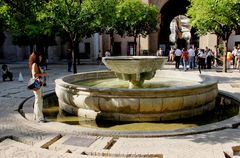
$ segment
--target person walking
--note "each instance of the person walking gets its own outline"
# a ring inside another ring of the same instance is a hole
[[[102,63],[102,54],[100,50],[99,49],[99,53],[97,59],[97,63],[100,64]]]
[[[189,53],[185,47],[182,52],[181,59],[182,57],[184,71],[188,70],[187,69],[187,66],[189,57]]]
[[[238,46],[237,51],[237,56],[236,54],[237,62],[236,67],[239,71],[240,73],[240,48]]]
[[[232,52],[227,52],[227,68],[230,69],[231,67],[232,56]]]
[[[176,49],[172,48],[171,49],[169,52],[169,61],[172,62],[176,59],[174,59],[175,57],[175,50]]]
[[[181,58],[182,52],[178,47],[175,52],[175,60],[176,64],[175,62],[175,68],[178,69],[179,69],[180,62]]]
[[[208,49],[206,56],[207,62],[207,69],[211,69],[212,61],[212,53],[211,49]]]
[[[156,53],[156,56],[162,56],[162,48],[159,48]]]
[[[67,59],[68,71],[68,72],[72,72],[72,66],[73,62],[71,49],[67,49],[67,54],[66,55]]]
[[[46,120],[44,118],[42,110],[43,106],[43,101],[42,90],[42,86],[41,88],[37,90],[33,90],[34,96],[35,96],[34,107],[34,120],[40,123],[46,122]],[[29,60],[29,67],[31,72],[32,78],[36,79],[36,78],[40,79],[45,76],[49,76],[48,75],[47,73],[41,73],[40,66],[40,57],[38,52],[35,51],[30,55]]]
[[[205,53],[204,49],[199,49],[198,55],[199,65],[201,69],[206,69],[206,51]]]
[[[105,53],[105,57],[110,57],[111,55],[110,50],[107,50]]]
[[[189,65],[190,69],[194,69],[195,67],[195,51],[191,46],[188,51],[189,55]]]
[[[237,54],[238,51],[236,47],[234,47],[232,53],[232,58],[233,68],[236,68],[237,67],[237,63],[238,57],[237,56],[238,52]]]

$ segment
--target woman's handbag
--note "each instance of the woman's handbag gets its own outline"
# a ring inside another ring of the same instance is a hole
[[[30,78],[29,82],[28,80],[27,88],[31,90],[35,90],[35,91],[40,89],[42,85],[42,81],[38,78]]]

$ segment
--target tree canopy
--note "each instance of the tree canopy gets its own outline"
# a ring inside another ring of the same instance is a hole
[[[63,33],[68,36],[61,36],[64,38],[70,40],[73,57],[74,60],[77,53],[77,48],[78,44],[83,38],[88,37],[95,33],[116,33],[122,36],[134,36],[135,41],[139,34],[144,36],[156,30],[157,24],[157,19],[159,11],[155,5],[143,3],[141,0],[0,0],[0,13],[5,18],[1,19],[13,34],[14,36],[14,43],[18,45],[33,45],[46,42],[46,45],[50,43],[50,39],[54,38],[56,34]],[[73,73],[77,72],[75,65]]]
[[[224,44],[224,60],[223,71],[227,73],[227,67],[226,60],[227,52],[226,54],[227,49],[227,45],[229,37],[233,31],[239,28],[240,28],[240,1],[238,0],[190,0],[191,4],[192,5],[188,8],[187,15],[191,17],[191,25],[197,29],[197,33],[200,35],[205,35],[203,34],[211,33],[215,34],[223,40]]]
[[[233,30],[239,28],[240,24],[240,1],[238,0],[190,0],[191,4],[187,12],[187,15],[191,17],[191,25],[196,28],[197,28],[197,32],[201,35],[203,35],[207,33],[212,33],[216,34],[224,39],[229,37]]]
[[[117,10],[116,17],[117,21],[115,26],[118,34],[120,35],[137,36],[140,34],[145,36],[146,35],[151,33],[157,29],[158,16],[159,10],[156,6],[157,5],[143,3],[141,0],[125,0],[117,6]]]
[[[94,6],[96,0],[83,0],[85,1],[79,0],[51,0],[44,4],[44,6],[40,12],[38,12],[38,20],[42,22],[48,22],[54,25],[60,26],[68,35],[68,37],[70,40],[70,48],[72,52],[73,60],[73,73],[77,73],[76,61],[78,44],[82,39],[86,37],[90,37],[93,33],[95,33],[99,25],[95,22],[98,22],[95,20],[98,15],[96,11],[93,6]]]
[[[126,35],[129,36],[133,36],[135,45],[134,54],[136,54],[136,38],[140,35],[145,36],[157,30],[158,18],[159,10],[156,5],[143,3],[141,0],[124,0],[117,6],[116,21],[115,25],[116,33],[122,36]]]
[[[101,33],[110,33],[115,31],[115,29],[114,27],[116,23],[117,17],[116,18],[117,7],[121,1],[122,0],[106,0],[102,1],[98,0],[95,0],[94,3],[95,4],[91,6],[93,10],[97,15],[95,20],[95,24],[97,28],[97,31]]]
[[[54,27],[53,27],[47,23],[38,22],[36,18],[36,13],[41,9],[43,5],[46,1],[44,0],[37,1],[31,0],[15,0],[17,1],[9,0],[2,0],[0,7],[0,11],[1,17],[2,17],[8,31],[9,30],[13,35],[13,43],[20,46],[25,45],[31,45],[29,46],[37,45],[42,44],[40,45],[47,46],[52,45],[55,43],[54,38],[55,34],[54,33]]]

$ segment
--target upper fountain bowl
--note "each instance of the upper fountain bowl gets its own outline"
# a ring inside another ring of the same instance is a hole
[[[103,60],[102,60],[105,65],[114,72],[118,73],[135,74],[139,74],[145,72],[156,71],[156,70],[161,68],[167,60],[167,57],[149,56],[117,56],[113,57],[103,57]]]
[[[149,56],[117,56],[113,57],[104,57],[102,61],[106,66],[109,69],[114,72],[116,76],[120,79],[129,81],[129,88],[142,88],[143,86],[144,80],[149,80],[153,78],[157,70],[161,68],[167,60],[167,57]]]

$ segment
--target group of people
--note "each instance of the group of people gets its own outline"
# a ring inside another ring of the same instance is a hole
[[[169,61],[175,61],[175,68],[178,69],[180,68],[178,67],[182,64],[183,69],[186,71],[188,68],[193,69],[197,67],[198,67],[199,71],[202,69],[211,69],[213,64],[216,68],[220,63],[222,63],[221,59],[219,59],[219,56],[217,52],[213,52],[212,50],[207,47],[204,49],[197,48],[193,49],[191,46],[188,50],[185,48],[184,47],[181,51],[178,47],[177,49],[173,48],[172,47],[169,53]],[[234,69],[238,69],[240,72],[240,47],[234,47],[233,51],[227,53],[227,68],[231,68],[231,66],[232,64]]]
[[[100,64],[101,64],[102,60],[102,54],[100,50],[97,58],[97,63]],[[111,50],[109,49],[107,50],[106,51],[104,55],[106,57],[110,57],[111,55]]]
[[[211,67],[214,62],[214,56],[215,56],[211,49],[210,49],[206,47],[206,49],[202,49],[190,47],[189,49],[183,48],[182,50],[178,48],[171,48],[170,52],[169,53],[169,61],[175,61],[175,68],[178,69],[180,68],[178,67],[182,64],[184,70],[185,72],[188,68],[192,69],[195,69],[198,65],[199,69],[211,69]]]

